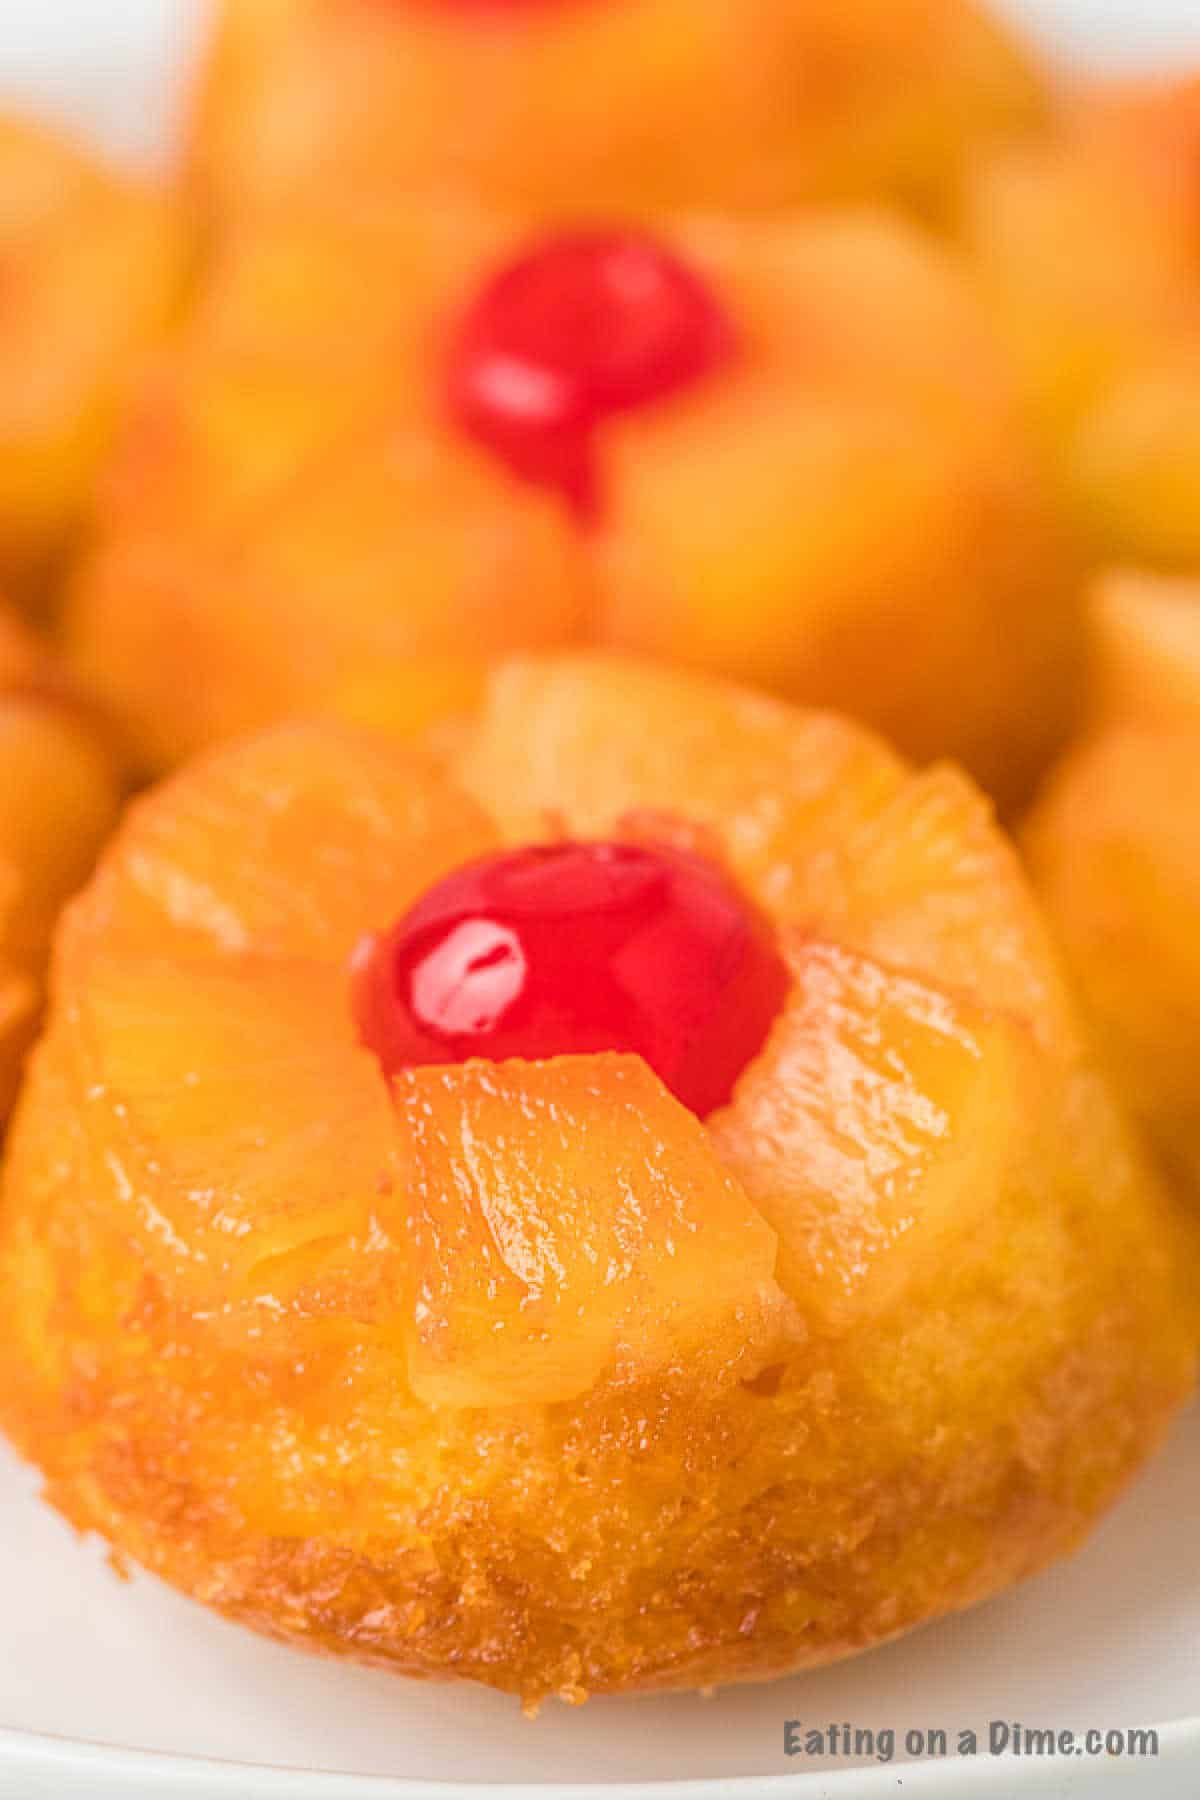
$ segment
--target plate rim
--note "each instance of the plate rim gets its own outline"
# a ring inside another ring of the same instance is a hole
[[[0,1726],[0,1794],[6,1792],[6,1776],[76,1775],[83,1783],[107,1779],[114,1793],[118,1782],[137,1782],[130,1798],[188,1793],[195,1800],[537,1800],[733,1800],[816,1800],[815,1783],[821,1782],[821,1800],[878,1800],[896,1793],[898,1781],[909,1791],[954,1800],[968,1780],[973,1792],[1012,1800],[1015,1779],[1023,1796],[1049,1790],[1063,1795],[1064,1766],[1058,1757],[1020,1765],[1011,1757],[986,1758],[972,1764],[957,1758],[788,1774],[561,1784],[536,1781],[494,1784],[304,1769],[144,1750]],[[1157,1726],[1161,1750],[1151,1766],[1169,1773],[1190,1768],[1200,1771],[1200,1715]],[[1095,1778],[1088,1791],[1120,1782],[1126,1765],[1120,1758],[1096,1758],[1066,1766]]]

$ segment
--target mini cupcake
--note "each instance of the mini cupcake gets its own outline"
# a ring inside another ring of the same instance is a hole
[[[1054,771],[1025,828],[1024,844],[1033,877],[1060,936],[1114,1073],[1200,1221],[1200,824],[1193,801],[1200,779],[1200,584],[1118,573],[1098,585],[1091,612],[1094,641],[1091,728]]]
[[[977,183],[968,234],[999,319],[1024,372],[1027,394],[1059,462],[1064,499],[1094,557],[1168,571],[1200,571],[1200,99],[1200,75],[1189,78],[1097,89],[1080,96],[1058,140],[1002,155]]]
[[[51,935],[61,907],[88,874],[101,843],[115,823],[119,792],[115,763],[98,730],[70,698],[42,647],[8,614],[0,610],[0,1133],[5,1125],[18,1084],[22,1063],[40,1018]]]
[[[71,144],[31,124],[4,117],[0,121],[0,573],[15,590],[38,585],[76,529],[98,464],[108,447],[117,411],[134,370],[170,313],[183,270],[184,232],[165,196],[102,166]]]
[[[866,718],[915,756],[956,755],[1007,803],[1023,793],[1066,727],[1077,682],[1075,572],[1016,408],[1008,367],[952,261],[906,225],[871,214],[753,223],[678,222],[649,231],[587,224],[536,234],[490,215],[415,220],[366,210],[333,219],[306,210],[230,250],[186,339],[152,378],[108,484],[97,545],[75,593],[67,628],[80,666],[131,726],[145,759],[158,767],[207,742],[325,702],[329,691],[397,659],[489,654],[587,639],[729,674]]]
[[[301,1646],[427,1677],[468,1677],[537,1701],[758,1678],[844,1656],[992,1593],[1076,1545],[1159,1439],[1193,1372],[1168,1215],[1084,1051],[1018,864],[970,782],[946,768],[917,776],[858,726],[638,663],[581,656],[513,664],[492,677],[479,710],[439,755],[331,723],[293,724],[202,759],[137,805],[58,939],[54,1011],[19,1115],[0,1215],[0,1417],[71,1521],[229,1616]]]
[[[755,211],[808,199],[897,198],[940,216],[951,207],[965,165],[981,146],[1029,130],[1046,107],[1042,79],[1024,49],[976,0],[860,0],[848,7],[822,0],[375,0],[226,0],[199,98],[193,141],[193,170],[219,221],[315,191],[407,199],[415,189],[519,208],[545,218],[591,207],[623,214],[696,206]]]

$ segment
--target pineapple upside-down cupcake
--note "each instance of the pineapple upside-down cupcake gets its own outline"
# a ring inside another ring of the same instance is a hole
[[[1056,767],[1025,826],[1024,845],[1032,875],[1061,938],[1112,1071],[1200,1219],[1200,820],[1193,800],[1200,787],[1200,583],[1118,572],[1099,583],[1091,606],[1093,649],[1089,729]]]
[[[97,465],[107,449],[119,406],[138,361],[166,322],[182,276],[185,234],[165,195],[104,167],[72,144],[35,125],[0,116],[0,574],[17,589],[38,585],[79,523]]]
[[[480,709],[439,755],[334,724],[291,724],[202,758],[138,804],[58,939],[54,1010],[19,1113],[0,1218],[0,1417],[71,1521],[226,1614],[293,1643],[426,1677],[469,1677],[536,1701],[763,1677],[854,1652],[993,1592],[1075,1546],[1159,1439],[1192,1374],[1168,1214],[1087,1057],[1017,863],[972,784],[946,767],[918,776],[858,726],[651,666],[583,655],[516,663],[492,677]]]
[[[327,216],[306,209],[230,248],[186,339],[151,378],[104,492],[98,536],[69,608],[68,633],[79,665],[129,725],[144,759],[158,767],[205,743],[326,702],[329,692],[400,657],[442,658],[591,640],[711,669],[862,716],[916,756],[956,755],[1007,802],[1025,791],[1066,725],[1077,683],[1075,570],[1017,413],[1007,366],[951,258],[903,223],[872,214],[754,223],[679,221],[649,231],[584,224],[542,235],[489,214],[409,218],[365,208]]]
[[[1023,372],[1025,389],[1058,460],[1065,503],[1096,560],[1127,562],[1166,572],[1200,571],[1200,73],[1188,77],[1096,88],[1079,96],[1058,138],[1001,154],[976,182],[967,235],[1000,323]]]
[[[4,1127],[17,1087],[22,1063],[40,1018],[51,935],[61,907],[89,872],[102,840],[115,823],[119,793],[116,764],[99,731],[74,701],[43,647],[9,614],[0,609],[0,1133]]]
[[[974,0],[561,0],[226,0],[199,96],[192,143],[194,173],[218,222],[316,190],[408,200],[415,191],[458,194],[547,217],[587,205],[624,214],[682,207],[760,209],[814,199],[894,198],[939,216],[951,209],[966,163],[981,147],[1037,127],[1047,106],[1043,78],[1021,44]]]

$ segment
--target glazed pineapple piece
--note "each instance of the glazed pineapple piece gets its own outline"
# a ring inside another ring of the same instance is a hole
[[[231,249],[183,346],[155,373],[109,480],[98,544],[74,596],[67,627],[78,663],[135,731],[145,759],[160,767],[202,743],[327,700],[399,658],[453,658],[588,638],[725,672],[861,715],[917,756],[958,755],[1006,802],[1021,794],[1065,729],[1076,684],[1075,569],[1017,415],[1006,366],[952,262],[909,227],[873,214],[766,223],[679,222],[651,233],[582,224],[544,237],[489,214],[415,219],[364,209],[331,220],[307,210]]]
[[[35,125],[0,117],[0,575],[16,589],[38,585],[79,524],[99,462],[109,445],[119,405],[147,347],[161,332],[180,286],[186,236],[165,195],[102,166],[81,150]]]
[[[969,235],[1000,320],[1024,370],[1028,394],[1060,461],[1065,499],[1098,559],[1127,561],[1167,570],[1200,569],[1200,485],[1196,473],[1200,448],[1200,76],[1166,82],[1100,89],[1079,97],[1059,139],[1001,156],[976,183]]]
[[[6,613],[0,611],[0,1132],[5,1124],[17,1089],[21,1067],[40,1018],[51,935],[61,908],[89,872],[102,841],[115,823],[119,793],[116,765],[98,730],[70,698],[43,648]]]
[[[55,1008],[13,1144],[0,1223],[0,1416],[69,1519],[230,1616],[295,1643],[417,1675],[470,1677],[537,1701],[762,1677],[853,1652],[994,1591],[1074,1546],[1158,1439],[1192,1375],[1170,1220],[1085,1052],[1017,860],[968,780],[944,768],[918,777],[861,728],[697,678],[596,654],[505,666],[447,753],[328,723],[294,724],[202,758],[137,805],[58,941]]]
[[[1055,771],[1025,828],[1025,849],[1034,880],[1061,936],[1109,1061],[1141,1120],[1195,1206],[1200,1210],[1200,824],[1193,801],[1200,778],[1200,585],[1120,574],[1100,585],[1092,607],[1094,646],[1092,731]]]
[[[484,6],[440,0],[226,0],[198,100],[192,145],[194,174],[218,218],[225,219],[325,187],[339,194],[456,193],[552,218],[583,205],[620,214],[684,207],[760,209],[815,199],[894,198],[938,216],[950,209],[965,165],[981,145],[1024,133],[1041,121],[1046,102],[1041,75],[1021,44],[977,0],[855,0],[848,6],[805,0],[512,0]]]

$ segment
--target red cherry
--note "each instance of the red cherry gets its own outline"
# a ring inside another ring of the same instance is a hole
[[[492,278],[470,307],[459,327],[448,370],[451,411],[462,429],[501,458],[522,478],[557,489],[586,517],[594,512],[597,500],[593,456],[594,431],[608,416],[649,406],[703,379],[730,359],[737,349],[733,325],[704,282],[673,254],[644,233],[609,230],[561,234],[538,245]]]
[[[727,1101],[742,1070],[762,1048],[790,981],[770,928],[716,865],[694,854],[630,844],[574,842],[501,853],[464,866],[435,886],[391,930],[366,940],[355,957],[355,1010],[362,1040],[390,1074],[408,1066],[616,1051],[640,1054],[686,1106],[702,1117]]]

